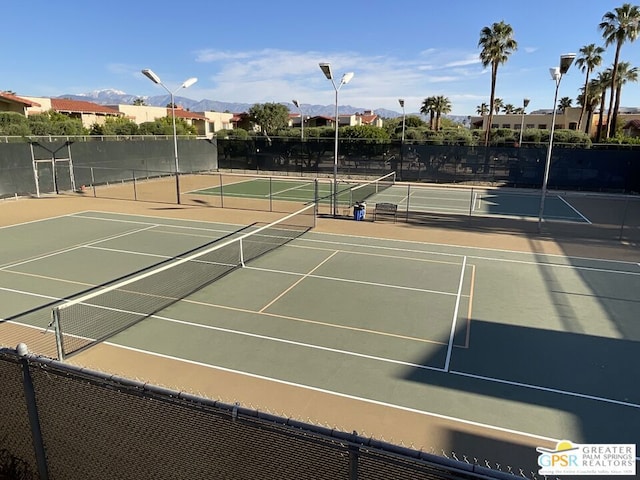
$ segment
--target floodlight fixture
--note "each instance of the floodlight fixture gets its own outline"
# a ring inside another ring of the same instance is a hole
[[[333,78],[330,64],[328,63],[320,63],[319,66],[322,71],[327,79],[332,80],[333,80]]]
[[[171,91],[161,80],[159,76],[150,69],[143,69],[141,72],[154,83],[163,87],[170,95],[172,118],[173,139],[174,149],[174,161],[176,181],[176,191],[177,203],[180,204],[179,165],[177,138],[175,118],[175,106],[174,95],[180,88],[188,88],[197,82],[197,78],[193,77],[189,78],[182,83],[175,91]]]
[[[574,53],[571,53],[567,54],[561,55],[560,60],[560,64],[559,68],[562,75],[567,73],[567,72],[572,64],[576,56],[576,54]]]
[[[161,80],[160,79],[152,70],[148,69],[144,69],[143,68],[142,73],[153,82],[156,84],[162,84]]]
[[[353,77],[354,76],[354,72],[349,72],[344,74],[341,80],[341,85],[344,85],[349,83]]]
[[[522,142],[524,125],[524,121],[525,111],[526,108],[530,102],[529,98],[524,98],[523,101],[523,105],[520,130],[519,135],[518,149],[519,147],[520,149]]]

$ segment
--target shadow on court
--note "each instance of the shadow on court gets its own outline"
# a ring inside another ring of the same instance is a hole
[[[532,407],[528,430],[542,436],[561,437],[562,424],[550,425],[542,424],[534,412],[540,408],[564,412],[574,419],[572,429],[578,428],[582,437],[573,441],[585,443],[640,443],[640,384],[634,381],[633,365],[640,354],[640,343],[636,341],[616,339],[501,324],[474,318],[471,322],[470,349],[456,349],[449,374],[421,369],[407,368],[405,378],[411,381],[482,396],[503,399]],[[423,365],[434,361],[434,354],[422,359]],[[498,412],[484,412],[490,416]],[[480,405],[469,405],[473,409]]]

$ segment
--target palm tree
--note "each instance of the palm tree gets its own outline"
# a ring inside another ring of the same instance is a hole
[[[497,23],[493,23],[491,27],[484,27],[481,31],[478,46],[482,48],[480,53],[480,57],[483,67],[491,67],[491,89],[489,105],[493,108],[495,97],[495,90],[498,66],[506,62],[508,58],[517,48],[517,43],[513,37],[514,32],[512,27],[503,21]],[[493,118],[493,110],[490,110],[485,137],[485,145],[489,144],[490,131]]]
[[[611,78],[612,74],[611,69],[607,69],[607,70],[600,72],[595,80],[593,87],[594,87],[594,93],[597,93],[600,97],[600,113],[599,117],[596,137],[599,142],[602,136],[602,131],[605,108],[606,95],[607,91],[611,85]]]
[[[490,112],[487,104],[483,102],[482,104],[476,107],[476,113],[481,116],[483,116]]]
[[[581,93],[576,99],[578,104],[584,107],[583,109],[586,113],[586,119],[584,131],[585,133],[589,134],[590,132],[591,121],[593,113],[600,103],[601,97],[598,87],[598,79],[591,79],[587,87],[581,87]]]
[[[500,98],[495,98],[493,104],[493,110],[494,110],[497,115],[503,107],[504,105],[504,101]]]
[[[636,82],[638,79],[638,68],[634,67],[630,68],[630,62],[620,62],[618,65],[618,69],[616,77],[617,78],[616,85],[611,88],[615,88],[615,102],[613,115],[612,118],[614,122],[617,118],[620,104],[621,93],[623,85],[627,82]],[[615,123],[610,132],[611,136],[615,136]]]
[[[503,107],[503,112],[506,114],[511,114],[516,113],[516,107],[512,104],[508,103],[510,104],[505,104]]]
[[[616,45],[612,74],[611,83],[614,89],[617,84],[617,71],[620,58],[620,51],[623,44],[627,41],[631,43],[636,40],[640,32],[640,7],[626,3],[619,7],[615,8],[613,12],[607,12],[603,17],[603,21],[599,24],[599,28],[602,32],[603,37],[605,41],[605,46]],[[616,118],[612,114],[614,102],[613,90],[612,95],[609,101],[609,108],[608,112],[606,138],[609,138],[611,133],[615,131]]]
[[[570,108],[572,105],[573,100],[569,97],[565,96],[558,100],[558,107],[563,113],[566,108]]]
[[[436,97],[431,96],[424,99],[420,111],[421,114],[425,115],[429,115],[429,127],[432,131],[434,128],[434,119],[436,110],[435,109],[435,101]]]
[[[450,100],[446,97],[442,96],[438,96],[434,98],[434,108],[436,115],[436,130],[441,130],[441,115],[445,114],[445,115],[451,112],[451,104]]]
[[[134,99],[133,104],[135,106],[146,106],[146,103],[144,99],[139,97],[139,98]]]
[[[588,88],[589,86],[589,78],[592,71],[602,63],[602,54],[604,53],[605,49],[592,43],[582,47],[579,51],[579,55],[576,60],[576,66],[585,74],[584,95],[589,96]],[[583,118],[586,112],[587,102],[583,102],[578,124],[578,130],[581,130]]]

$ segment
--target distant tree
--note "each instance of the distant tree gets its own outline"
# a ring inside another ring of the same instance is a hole
[[[483,116],[488,114],[489,113],[489,109],[487,103],[482,103],[482,104],[476,107],[476,113],[479,115]]]
[[[133,105],[136,106],[145,106],[146,104],[145,100],[142,98],[137,98],[133,101]]]
[[[173,118],[169,115],[158,119],[152,122],[145,122],[139,125],[139,135],[160,135],[173,136]],[[175,118],[176,128],[176,135],[196,135],[197,133],[195,126],[188,124],[183,118]]]
[[[607,120],[606,139],[615,132],[616,120],[616,112],[612,114],[614,106],[616,88],[617,84],[618,66],[620,59],[620,53],[622,45],[626,42],[632,43],[637,39],[640,32],[640,6],[625,3],[620,7],[615,8],[612,12],[608,12],[604,14],[603,19],[599,26],[605,41],[605,46],[615,44],[615,54],[612,69],[612,76],[611,80],[612,92],[609,102],[609,107],[607,115]]]
[[[516,113],[516,107],[512,104],[508,103],[510,104],[505,104],[503,107],[503,112],[506,114],[511,114]]]
[[[431,96],[424,99],[420,109],[420,113],[426,116],[429,116],[429,128],[434,131],[434,121],[436,112],[435,101],[435,96]]]
[[[600,98],[600,112],[597,129],[596,138],[598,142],[602,139],[605,111],[605,107],[607,91],[611,85],[611,80],[612,76],[611,69],[608,69],[599,73],[593,85],[595,90]]]
[[[576,60],[576,65],[585,75],[585,81],[583,89],[584,95],[589,96],[589,81],[591,72],[602,63],[602,54],[604,53],[605,49],[592,43],[583,47],[579,50],[579,54]],[[578,123],[578,130],[582,130],[582,124],[584,116],[587,110],[587,102],[581,103],[582,107]]]
[[[32,135],[85,135],[88,133],[86,128],[82,124],[82,120],[75,118],[71,118],[61,113],[51,110],[43,113],[31,115],[28,118],[29,127]]]
[[[342,127],[339,133],[342,138],[361,139],[388,140],[390,137],[387,131],[382,128],[370,125],[358,125],[356,126],[350,126]]]
[[[478,45],[481,48],[480,57],[483,67],[491,67],[491,89],[489,105],[494,107],[496,82],[497,76],[498,66],[506,62],[511,54],[517,49],[517,43],[513,37],[514,32],[512,27],[503,21],[499,22],[493,23],[491,27],[485,27],[481,30]],[[485,134],[485,145],[489,144],[490,131],[493,119],[493,110],[489,110],[489,117]]]
[[[424,127],[426,124],[421,118],[416,115],[409,115],[405,117],[405,128]]]
[[[0,135],[7,136],[27,136],[31,134],[28,121],[25,116],[16,112],[0,112]]]
[[[493,109],[496,114],[498,114],[504,107],[504,103],[503,99],[499,98],[495,98],[493,104]]]
[[[566,96],[561,98],[558,101],[558,108],[562,111],[563,111],[567,108],[571,108],[573,100],[569,97]]]
[[[437,96],[434,100],[434,107],[436,114],[436,130],[441,130],[441,119],[442,115],[445,115],[451,112],[451,104],[450,100],[446,97],[442,96]]]
[[[617,78],[616,85],[612,85],[615,90],[615,96],[616,98],[614,106],[614,112],[613,119],[617,118],[620,104],[621,93],[623,85],[628,82],[637,82],[638,78],[638,67],[631,67],[630,62],[620,62],[618,65],[618,71],[616,77]],[[616,132],[612,131],[612,136],[615,136]]]
[[[589,133],[593,113],[600,103],[600,98],[601,94],[599,91],[597,79],[591,79],[586,89],[582,86],[581,92],[577,99],[578,104],[584,107],[586,114],[586,121],[582,123],[586,126],[579,130]],[[585,97],[585,91],[588,92]]]
[[[255,104],[249,109],[248,113],[252,121],[258,125],[259,125],[262,132],[267,137],[282,128],[288,126],[289,118],[289,111],[286,106],[278,103],[266,103],[264,104]]]
[[[135,135],[139,133],[139,126],[134,122],[126,118],[120,117],[110,117],[105,119],[104,124],[92,124],[90,131],[90,135]]]

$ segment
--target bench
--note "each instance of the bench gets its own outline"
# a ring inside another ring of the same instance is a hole
[[[378,216],[378,215],[387,216],[393,216],[394,220],[394,224],[397,220],[397,215],[398,205],[393,203],[376,203],[373,215],[373,221],[375,222]]]

